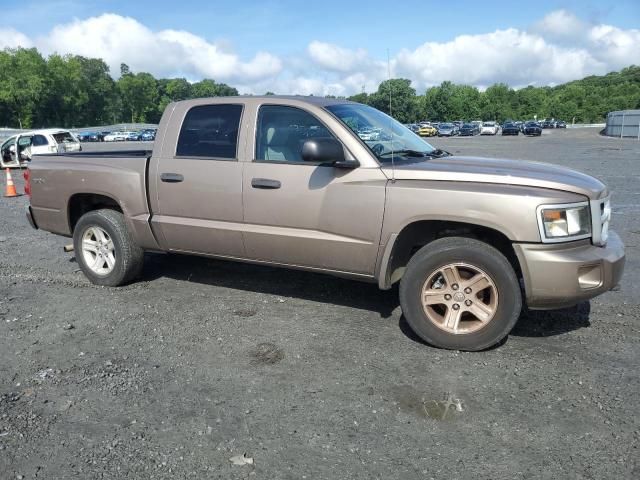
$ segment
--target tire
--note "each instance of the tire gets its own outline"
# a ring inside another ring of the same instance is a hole
[[[521,312],[522,298],[520,284],[512,266],[504,255],[490,245],[474,239],[459,237],[449,237],[436,240],[423,247],[411,258],[399,287],[400,304],[408,324],[418,336],[431,345],[441,348],[468,351],[480,351],[496,345],[506,337],[515,325]],[[446,280],[444,266],[449,276],[456,268],[460,284],[455,292],[451,289],[457,285]],[[451,293],[445,303],[437,304],[444,295],[439,293],[438,288]],[[448,318],[455,318],[456,313],[458,321],[452,320],[455,327],[449,328]],[[470,278],[481,278],[473,289]],[[423,305],[423,298],[430,299],[433,305]],[[487,282],[489,286],[480,289]],[[488,310],[492,311],[491,315],[486,314]],[[477,317],[474,312],[483,314]],[[442,323],[437,320],[441,315]]]
[[[73,232],[74,248],[76,255],[76,260],[84,274],[93,284],[113,287],[122,285],[131,281],[139,275],[142,269],[144,258],[144,251],[134,241],[127,228],[123,214],[117,211],[108,209],[101,209],[88,212],[81,217],[77,223]],[[102,260],[98,259],[99,252],[104,260],[102,267],[95,267]],[[97,246],[102,241],[103,247]],[[109,252],[111,256],[104,253]]]

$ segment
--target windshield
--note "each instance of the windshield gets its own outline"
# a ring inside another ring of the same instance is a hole
[[[338,104],[325,107],[329,111],[353,131],[367,146],[371,150],[381,163],[390,163],[394,158],[394,161],[426,156],[433,153],[436,149],[403,125],[389,116],[378,110],[362,104]]]

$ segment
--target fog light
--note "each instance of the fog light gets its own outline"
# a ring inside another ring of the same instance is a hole
[[[581,289],[586,290],[597,288],[602,285],[602,269],[600,263],[595,265],[590,265],[579,267],[578,272],[578,279]]]

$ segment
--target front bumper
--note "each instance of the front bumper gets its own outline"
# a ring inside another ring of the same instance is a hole
[[[606,247],[593,246],[589,240],[564,244],[513,244],[520,263],[524,279],[527,304],[530,309],[551,309],[571,306],[610,290],[618,284],[623,274],[625,261],[624,246],[617,233],[610,231]]]

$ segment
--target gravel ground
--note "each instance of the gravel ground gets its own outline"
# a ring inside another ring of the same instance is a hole
[[[67,240],[29,227],[23,215],[27,198],[0,199],[0,479],[130,478],[401,479],[460,478],[479,479],[640,478],[640,400],[639,353],[640,243],[640,142],[599,137],[594,129],[546,131],[542,138],[487,137],[432,139],[434,145],[456,153],[541,160],[571,166],[604,179],[614,192],[614,226],[627,245],[627,269],[620,288],[570,310],[524,314],[504,345],[479,354],[444,351],[425,346],[412,335],[401,316],[396,290],[381,292],[374,286],[314,274],[170,255],[148,255],[142,281],[119,289],[92,287],[80,273],[72,255],[61,252]]]

